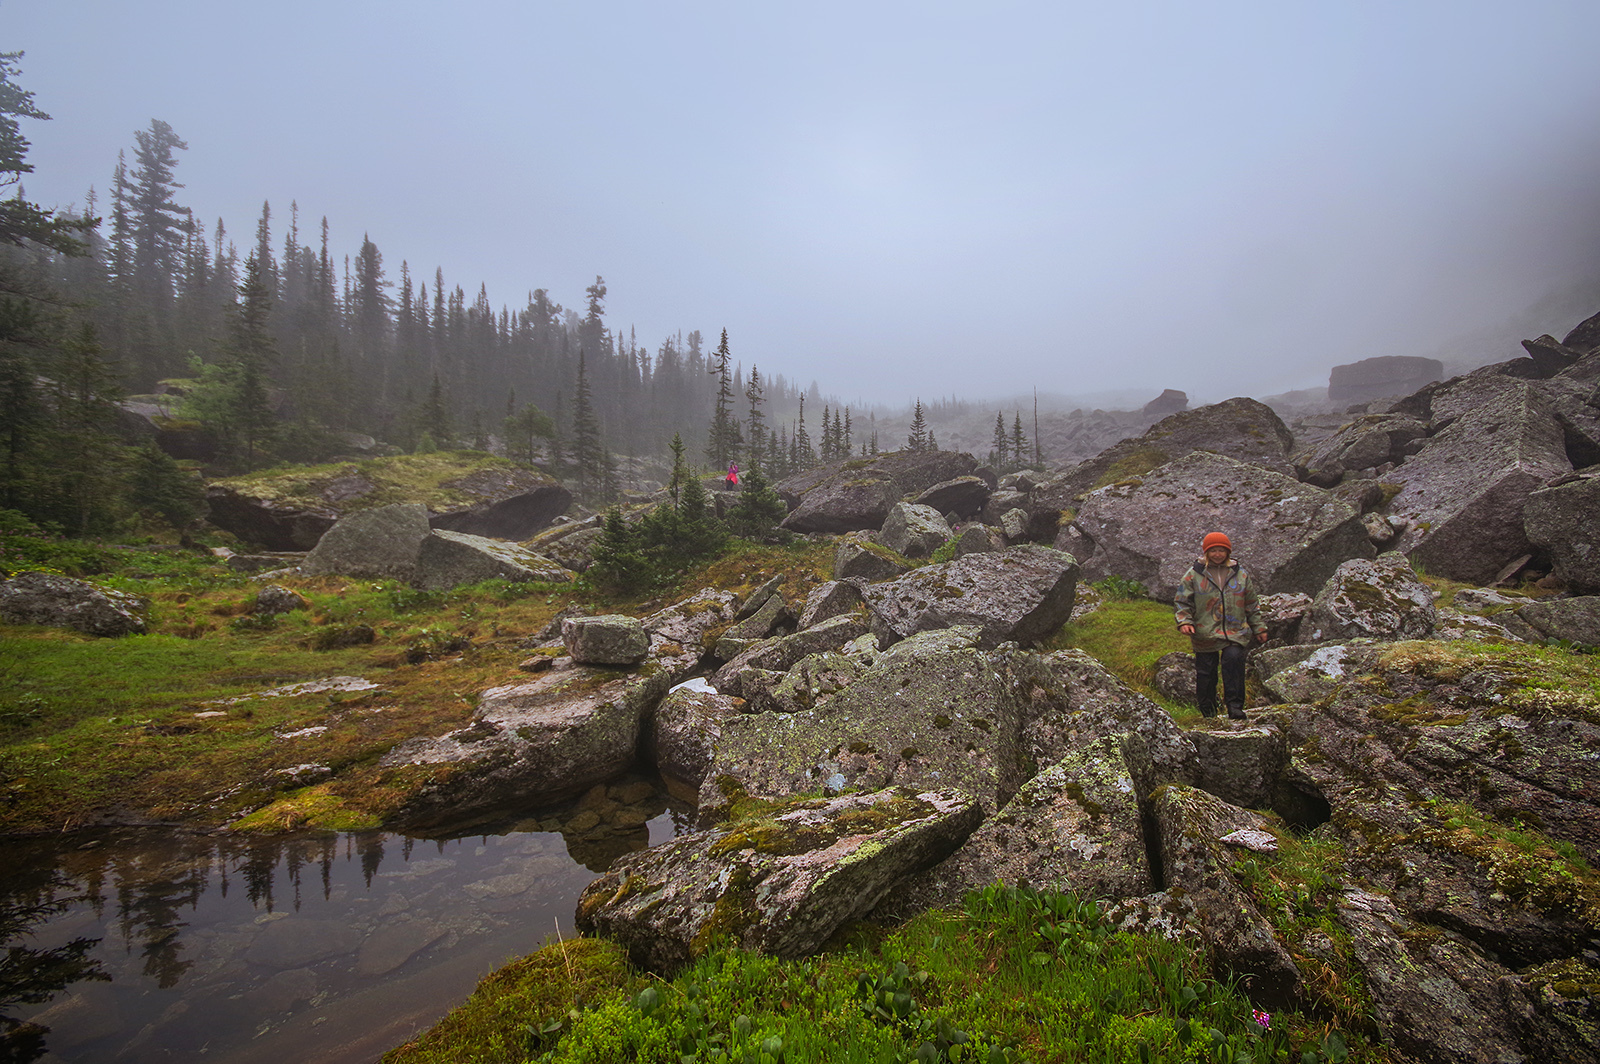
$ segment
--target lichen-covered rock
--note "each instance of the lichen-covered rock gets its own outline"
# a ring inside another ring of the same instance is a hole
[[[1433,638],[1440,640],[1468,639],[1486,642],[1498,642],[1511,643],[1524,641],[1493,619],[1453,608],[1441,607]]]
[[[670,793],[682,799],[693,800],[697,794],[711,760],[723,721],[743,712],[743,700],[718,693],[702,681],[692,681],[669,691],[655,709],[651,743],[654,762]]]
[[[388,578],[409,581],[414,577],[422,545],[430,533],[426,508],[421,503],[399,503],[372,509],[357,511],[341,518],[322,535],[300,566],[306,575],[332,574],[361,577]]]
[[[575,663],[597,665],[632,665],[643,661],[650,651],[650,640],[642,623],[637,619],[626,615],[609,614],[605,615],[567,618],[562,625],[562,641]]]
[[[880,454],[869,458],[853,458],[819,466],[787,478],[773,486],[793,510],[814,492],[834,484],[862,478],[883,478],[893,481],[898,487],[895,498],[908,495],[914,497],[938,484],[975,473],[978,463],[972,456],[958,451],[924,451],[904,450]]]
[[[836,580],[855,580],[870,582],[892,579],[912,569],[909,563],[880,544],[867,532],[855,532],[841,537],[835,551],[832,576]]]
[[[1264,685],[1278,701],[1292,704],[1317,702],[1331,695],[1339,686],[1360,673],[1375,657],[1376,651],[1370,647],[1330,643],[1317,645],[1303,644],[1299,647],[1286,647],[1258,652],[1255,663]]]
[[[841,533],[857,530],[876,530],[882,527],[893,505],[900,500],[902,490],[898,482],[883,474],[858,473],[833,479],[808,490],[797,507],[781,522],[781,527],[793,532],[806,533],[812,532]]]
[[[1161,854],[1169,891],[1181,890],[1200,918],[1202,936],[1216,964],[1241,976],[1252,1000],[1283,1004],[1294,999],[1301,979],[1297,966],[1248,892],[1234,878],[1229,869],[1233,859],[1222,839],[1236,830],[1265,828],[1263,817],[1199,790],[1175,785],[1157,792],[1152,811],[1160,832]]]
[[[813,589],[808,595],[798,621],[799,628],[808,628],[832,618],[849,614],[860,608],[863,602],[859,588],[850,581],[833,580],[824,583]]]
[[[88,635],[111,637],[143,633],[146,629],[147,603],[139,597],[68,577],[29,570],[0,583],[0,619],[9,624],[70,628]]]
[[[567,583],[573,579],[572,572],[563,566],[514,543],[446,530],[434,530],[421,542],[412,583],[423,589],[442,590],[492,579],[502,579],[515,582]]]
[[[715,632],[732,622],[740,608],[739,597],[728,591],[706,587],[684,600],[641,619],[641,624],[649,637],[651,662],[666,672],[674,684],[695,670],[710,653],[707,643],[712,641]]]
[[[807,656],[784,673],[768,673],[771,683],[753,682],[748,672],[744,677],[743,688],[750,697],[752,711],[793,712],[817,708],[860,678],[876,655],[868,656],[841,651],[830,651]]]
[[[1079,568],[1072,556],[1045,547],[1026,545],[999,552],[977,554],[918,569],[895,580],[866,585],[862,591],[881,642],[904,638],[918,632],[965,625],[979,626],[983,646],[991,647],[1008,640],[1031,646],[1055,632],[1071,615]]]
[[[727,629],[718,640],[715,650],[716,657],[726,660],[736,657],[753,644],[782,629],[793,629],[795,619],[781,595],[774,591],[767,595],[759,607]]]
[[[1114,574],[1137,581],[1158,601],[1170,601],[1197,556],[1199,541],[1207,530],[1225,530],[1233,540],[1235,555],[1255,577],[1259,592],[1317,592],[1341,562],[1354,558],[1371,558],[1374,553],[1357,512],[1328,492],[1276,472],[1211,453],[1198,452],[1088,494],[1072,525],[1092,543],[1093,551],[1083,561],[1084,579],[1094,582]]]
[[[882,653],[855,681],[816,707],[788,713],[757,713],[727,722],[700,797],[701,821],[709,822],[725,814],[733,793],[778,797],[821,790],[825,793],[903,785],[957,787],[974,796],[988,813],[1000,808],[1033,772],[1022,745],[1022,730],[1032,711],[1033,662],[1010,652],[979,650],[976,629],[960,628],[920,634]]]
[[[1360,417],[1344,426],[1332,436],[1294,458],[1296,473],[1301,479],[1321,487],[1330,488],[1340,483],[1347,471],[1360,471],[1403,460],[1414,442],[1428,436],[1428,425],[1418,419],[1402,414],[1376,414]]]
[[[260,589],[252,606],[251,612],[257,615],[277,615],[307,608],[308,604],[304,598],[292,590],[281,585],[271,584]]]
[[[747,668],[784,672],[809,655],[838,649],[868,633],[865,619],[853,614],[839,616],[793,633],[760,641],[720,668],[712,681],[717,689],[741,697],[746,694],[741,687],[741,675]]]
[[[981,813],[969,796],[953,791],[917,791],[902,788],[797,802],[775,814],[689,835],[623,858],[581,894],[576,912],[579,929],[620,942],[637,965],[667,973],[693,960],[725,935],[741,946],[792,959],[814,953],[842,923],[864,916],[896,882],[944,857],[976,827]]]
[[[1129,760],[1141,792],[1146,795],[1158,787],[1173,782],[1191,783],[1200,778],[1196,752],[1189,733],[1179,727],[1165,710],[1132,689],[1092,656],[1075,649],[1042,655],[1041,663],[1061,686],[1071,713],[1033,712],[1024,730],[1024,746],[1039,763],[1047,764],[1097,738],[1130,734],[1138,738],[1142,752],[1138,759]],[[1049,709],[1049,702],[1034,702],[1037,707]]]
[[[1404,555],[1389,551],[1375,559],[1356,559],[1342,563],[1318,594],[1300,627],[1299,638],[1307,644],[1366,638],[1379,640],[1424,639],[1432,635],[1438,617],[1432,590],[1419,579]]]
[[[980,513],[991,492],[988,482],[976,475],[965,475],[941,482],[928,488],[916,497],[916,502],[933,508],[941,514],[955,513],[964,519]]]
[[[1312,604],[1312,596],[1302,593],[1276,593],[1259,596],[1258,601],[1262,619],[1269,633],[1268,646],[1273,646],[1297,642],[1301,625]]]
[[[609,670],[574,666],[541,673],[531,682],[488,689],[480,694],[472,725],[437,737],[420,737],[401,742],[380,760],[380,768],[429,765],[441,768],[406,801],[398,819],[409,827],[429,827],[465,824],[514,804],[526,807],[557,801],[625,772],[637,759],[642,720],[667,690],[668,676],[653,668],[620,676]]]
[[[1293,435],[1271,408],[1253,399],[1237,398],[1173,414],[1159,421],[1140,437],[1125,439],[1070,470],[1047,481],[1029,494],[1027,507],[1037,522],[1050,525],[1038,531],[1054,534],[1056,517],[1064,510],[1076,510],[1080,495],[1102,485],[1145,475],[1149,471],[1197,451],[1211,452],[1285,475],[1294,472],[1287,458],[1294,445]]]
[[[1016,543],[1022,541],[1027,536],[1030,525],[1030,514],[1024,509],[1018,507],[1008,510],[1001,514],[998,524],[1001,531],[1009,543]]]
[[[1195,705],[1197,700],[1197,681],[1194,654],[1177,651],[1162,656],[1155,663],[1152,685],[1160,696],[1183,705]]]
[[[1554,573],[1578,591],[1600,592],[1600,468],[1593,468],[1556,478],[1549,485],[1529,493],[1523,515],[1528,541],[1549,553]]]
[[[1198,770],[1196,786],[1232,804],[1250,808],[1269,808],[1274,806],[1274,799],[1288,763],[1288,753],[1282,729],[1270,722],[1241,727],[1226,726],[1226,730],[1190,729],[1188,735],[1196,750]]]
[[[985,553],[1003,549],[1003,544],[999,542],[986,526],[979,524],[971,524],[964,527],[959,534],[954,554],[957,559],[970,554]]]
[[[943,544],[952,534],[940,511],[929,505],[899,502],[891,508],[877,537],[878,541],[890,549],[909,558],[926,557]]]
[[[1533,383],[1504,376],[1472,374],[1447,383],[1427,398],[1435,431],[1418,453],[1383,477],[1402,488],[1387,506],[1388,515],[1404,520],[1408,527],[1395,546],[1429,573],[1476,584],[1489,583],[1507,562],[1532,551],[1525,529],[1525,504],[1530,494],[1555,477],[1571,470],[1559,423]]]
[[[1600,646],[1600,596],[1584,596],[1575,598],[1534,601],[1511,612],[1497,614],[1493,619],[1519,638],[1531,642],[1559,640],[1591,647]]]
[[[1097,738],[1036,775],[994,816],[985,821],[954,854],[926,873],[904,883],[888,895],[874,916],[903,919],[933,907],[959,907],[965,893],[995,883],[1075,892],[1089,898],[1141,897],[1152,889],[1138,795],[1118,737]]]

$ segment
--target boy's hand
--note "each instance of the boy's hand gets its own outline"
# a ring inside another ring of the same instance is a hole
[[[1185,624],[1178,627],[1180,632],[1180,633],[1192,636],[1196,630],[1193,624]]]

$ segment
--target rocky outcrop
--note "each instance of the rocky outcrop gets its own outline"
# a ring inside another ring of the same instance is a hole
[[[749,669],[783,673],[810,655],[838,649],[866,634],[868,630],[865,620],[853,613],[832,618],[788,635],[762,640],[722,666],[712,680],[718,690],[743,697],[742,676]]]
[[[575,663],[593,665],[635,665],[644,659],[650,650],[650,641],[642,623],[629,615],[611,614],[568,618],[562,622],[562,642]]]
[[[839,580],[830,580],[816,587],[809,593],[798,619],[798,627],[808,628],[827,620],[852,613],[862,605],[863,601],[859,587],[855,583]]]
[[[804,533],[814,532],[839,533],[857,530],[876,530],[882,527],[892,506],[899,501],[903,493],[899,483],[887,476],[869,471],[850,471],[849,475],[842,475],[823,482],[805,493],[798,505],[780,524],[789,531]]]
[[[658,669],[618,677],[614,671],[573,665],[544,672],[531,682],[488,689],[480,694],[471,725],[437,737],[408,739],[383,756],[379,767],[435,766],[434,775],[409,798],[398,819],[415,829],[468,824],[513,805],[526,807],[557,801],[624,773],[636,760],[643,717],[665,694],[668,677]]]
[[[429,455],[408,455],[370,459],[354,464],[269,471],[214,482],[206,488],[212,523],[269,550],[311,550],[339,518],[358,511],[399,502],[418,502],[427,508],[431,527],[510,540],[526,540],[570,506],[570,493],[551,477],[501,459],[469,452],[441,452]]]
[[[1195,563],[1200,538],[1209,530],[1223,529],[1232,537],[1236,555],[1255,577],[1260,591],[1317,593],[1339,564],[1353,558],[1371,558],[1374,553],[1357,512],[1330,493],[1282,474],[1214,454],[1196,452],[1139,476],[1090,492],[1071,527],[1086,540],[1082,574],[1090,583],[1114,574],[1143,583],[1152,598],[1170,602],[1186,570]]]
[[[1312,448],[1294,457],[1294,467],[1299,478],[1321,487],[1335,487],[1349,474],[1391,465],[1416,452],[1428,435],[1428,425],[1416,418],[1401,414],[1376,414],[1358,418]]]
[[[642,619],[641,623],[650,639],[650,662],[666,673],[671,683],[676,683],[695,671],[710,654],[716,635],[735,619],[741,607],[738,597],[731,592],[712,588],[706,588],[683,600]]]
[[[1431,636],[1438,618],[1432,590],[1418,578],[1403,554],[1388,552],[1375,559],[1358,559],[1342,563],[1317,596],[1299,628],[1299,639],[1308,644],[1364,638],[1379,640],[1425,639]]]
[[[1494,620],[1520,639],[1532,642],[1558,640],[1590,647],[1600,647],[1600,595],[1532,602],[1511,612],[1496,614]]]
[[[1548,554],[1555,574],[1575,590],[1600,593],[1600,466],[1555,478],[1547,486],[1529,493],[1524,512],[1524,524],[1528,541]]]
[[[894,580],[865,585],[863,596],[871,613],[874,631],[882,642],[891,642],[919,632],[966,625],[978,627],[982,646],[991,647],[1008,640],[1031,646],[1056,631],[1071,615],[1079,568],[1072,556],[1046,547],[1028,545],[1000,551],[968,555],[943,564],[924,566]]]
[[[28,570],[0,583],[0,619],[9,624],[70,628],[88,635],[115,637],[145,632],[148,604],[139,597],[57,574]]]
[[[899,502],[892,507],[877,537],[878,541],[891,550],[908,558],[921,558],[930,555],[947,541],[953,533],[939,510],[928,505]]]
[[[1183,391],[1169,388],[1164,390],[1158,397],[1145,404],[1141,409],[1141,413],[1147,416],[1161,417],[1186,410],[1188,406],[1188,395]]]
[[[868,582],[891,579],[910,570],[911,566],[907,560],[877,542],[870,532],[859,531],[841,537],[835,550],[832,575],[835,580],[853,579]]]
[[[898,880],[942,858],[975,828],[980,813],[970,798],[958,792],[897,789],[791,803],[770,815],[680,837],[655,848],[624,857],[585,890],[578,902],[577,923],[584,932],[604,935],[624,945],[634,963],[656,972],[671,972],[687,964],[724,935],[740,946],[791,958],[813,954],[841,924],[865,915]]]
[[[1158,467],[1198,451],[1225,455],[1238,461],[1287,475],[1293,472],[1288,457],[1294,446],[1294,436],[1270,408],[1254,399],[1238,398],[1174,414],[1160,421],[1137,438],[1123,440],[1060,476],[1054,477],[1029,493],[1027,504],[1035,533],[1045,538],[1054,534],[1060,512],[1078,508],[1080,495],[1103,485],[1136,479]]]
[[[1408,395],[1443,376],[1443,363],[1435,359],[1413,356],[1377,356],[1333,367],[1329,376],[1328,399],[1337,402],[1355,402],[1387,397]]]
[[[435,529],[423,540],[418,552],[412,581],[418,588],[440,590],[496,579],[519,582],[569,583],[573,578],[571,570],[522,546],[477,535]]]
[[[415,576],[422,545],[430,533],[426,508],[419,503],[399,503],[352,513],[329,528],[301,564],[301,571],[308,575],[334,574],[359,577],[387,578],[408,581]]]

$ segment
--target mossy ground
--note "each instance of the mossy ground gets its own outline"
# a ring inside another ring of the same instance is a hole
[[[1147,600],[1106,601],[1093,612],[1067,624],[1043,644],[1046,650],[1078,648],[1098,660],[1133,689],[1155,701],[1181,722],[1201,719],[1196,708],[1166,699],[1153,686],[1156,662],[1164,655],[1177,651],[1190,652],[1190,640],[1176,629],[1172,607]]]
[[[400,502],[420,502],[434,508],[473,501],[470,495],[447,486],[472,473],[494,470],[513,472],[524,478],[534,474],[524,465],[478,451],[439,451],[431,453],[393,456],[347,463],[267,469],[214,482],[220,485],[241,490],[255,497],[273,500],[288,506],[327,508],[328,502],[323,493],[329,482],[354,473],[370,482],[374,489],[351,500],[349,509],[365,509]]]
[[[248,613],[260,586],[203,555],[104,551],[104,584],[150,600],[150,634],[101,640],[62,630],[0,625],[0,834],[61,830],[107,818],[221,825],[251,812],[238,826],[252,830],[345,829],[377,825],[442,768],[379,769],[376,762],[390,747],[411,736],[439,734],[469,723],[478,692],[523,678],[524,640],[542,630],[558,610],[580,602],[596,612],[649,612],[703,586],[731,587],[745,594],[781,570],[790,602],[823,579],[831,552],[824,543],[765,548],[737,541],[728,554],[685,574],[677,589],[647,603],[613,599],[586,585],[486,584],[444,592],[423,592],[391,582],[328,577],[279,580],[306,599],[310,608],[263,621]],[[223,706],[211,703],[295,683],[341,675],[365,677],[381,686],[374,692],[257,697]],[[372,643],[330,650],[315,650],[327,633],[357,624],[373,628]],[[332,776],[312,782],[286,771],[302,765],[325,765]],[[313,727],[327,730],[284,738]]]
[[[732,948],[716,948],[667,981],[627,968],[617,947],[601,942],[556,944],[487,978],[468,1002],[423,1036],[386,1054],[383,1064],[658,1061],[708,1060],[714,1046],[739,1059],[757,1059],[760,1046],[780,1047],[784,1062],[885,1062],[917,1059],[921,1044],[966,1037],[966,1049],[926,1059],[1037,1061],[1105,1060],[1121,1062],[1194,1060],[1198,1049],[1274,1059],[1322,1045],[1330,1024],[1301,1015],[1275,1015],[1267,1032],[1253,1019],[1250,1002],[1233,987],[1210,980],[1199,954],[1171,941],[1111,932],[1077,899],[993,888],[970,897],[963,911],[931,911],[894,930],[859,923],[843,930],[819,956],[789,962]],[[874,991],[887,987],[907,996],[874,1016]],[[1352,1061],[1383,1061],[1382,1053],[1352,1036]]]

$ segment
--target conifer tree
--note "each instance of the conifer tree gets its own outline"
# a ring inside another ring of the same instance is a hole
[[[752,463],[743,475],[739,497],[729,511],[727,522],[734,535],[757,541],[778,538],[777,526],[788,514],[787,504],[772,487],[758,464]]]
[[[915,404],[913,416],[906,444],[907,448],[914,451],[934,449],[930,447],[930,436],[927,429],[926,420],[923,406],[919,397]]]
[[[1010,451],[1015,468],[1021,468],[1028,463],[1029,443],[1027,437],[1024,433],[1019,410],[1015,414],[1010,442]]]
[[[684,460],[685,446],[679,433],[674,433],[669,448],[673,458],[671,478],[669,489],[675,510],[679,504],[682,486],[691,474],[687,468]]]
[[[601,533],[590,550],[591,563],[585,574],[587,579],[605,590],[621,593],[632,593],[648,586],[654,579],[653,569],[644,554],[639,534],[627,524],[619,509],[614,507],[607,511]]]
[[[1004,424],[1002,412],[997,411],[990,455],[990,461],[998,472],[1006,472],[1010,444]]]
[[[737,459],[738,426],[732,411],[734,397],[727,332],[724,328],[717,348],[709,363],[707,372],[717,377],[718,383],[713,417],[708,437],[707,456],[714,469],[722,469]]]
[[[746,424],[748,432],[746,447],[750,465],[754,466],[761,461],[764,450],[764,439],[765,435],[764,420],[765,416],[761,408],[764,402],[763,387],[758,369],[753,364],[745,391],[745,396],[749,405]]]
[[[580,496],[592,502],[600,499],[603,495],[606,460],[598,417],[595,413],[587,367],[587,352],[580,348],[573,407],[573,455],[577,468],[577,484]]]

